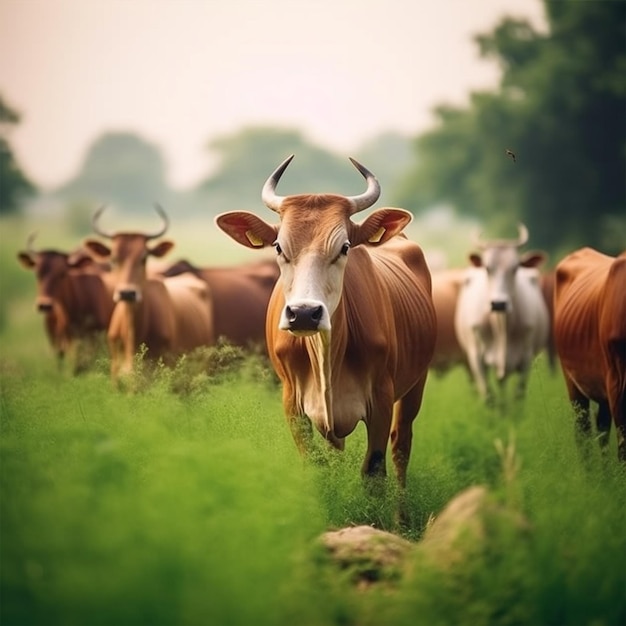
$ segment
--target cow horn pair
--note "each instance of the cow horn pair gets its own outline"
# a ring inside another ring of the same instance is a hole
[[[370,207],[378,200],[381,191],[379,183],[374,174],[350,156],[350,160],[367,181],[367,189],[363,194],[346,197],[353,205],[352,214]],[[285,197],[277,195],[275,191],[277,185],[282,175],[294,157],[293,153],[280,164],[276,170],[270,176],[265,183],[262,190],[262,200],[267,207],[276,212],[280,212],[280,209]]]
[[[485,241],[481,239],[481,232],[479,231],[474,233],[473,242],[477,248],[482,249],[489,246],[498,245],[512,245],[517,247],[521,247],[528,241],[529,235],[527,227],[521,223],[518,226],[518,238],[515,240],[504,240]]]
[[[146,239],[154,239],[160,237],[165,234],[169,226],[169,219],[163,208],[156,202],[154,205],[156,211],[161,217],[163,221],[163,227],[155,233],[145,235]],[[95,213],[92,219],[92,226],[95,233],[105,238],[112,239],[114,235],[103,231],[98,225],[99,218],[107,206],[103,204]]]

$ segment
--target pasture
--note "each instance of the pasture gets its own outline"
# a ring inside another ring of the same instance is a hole
[[[617,462],[614,432],[605,460],[594,445],[583,462],[575,445],[573,421],[560,373],[550,373],[543,355],[534,364],[525,401],[504,410],[484,408],[462,369],[429,378],[414,434],[407,495],[412,520],[403,536],[418,543],[428,525],[457,493],[472,485],[486,485],[496,501],[525,519],[523,535],[504,518],[494,522],[481,542],[468,537],[453,568],[428,559],[418,549],[411,553],[406,569],[365,590],[354,585],[354,570],[337,568],[320,545],[319,536],[328,529],[364,524],[395,531],[393,479],[386,495],[375,498],[366,494],[358,473],[366,441],[361,426],[349,437],[343,455],[327,455],[321,446],[319,462],[304,463],[298,455],[282,413],[279,387],[263,358],[223,347],[176,367],[138,375],[136,393],[121,393],[111,386],[106,353],[97,357],[90,372],[77,378],[57,370],[32,304],[33,284],[14,260],[14,250],[2,245],[0,265],[4,303],[0,341],[0,623],[51,625],[333,625],[573,625],[616,626],[626,622],[626,476]]]

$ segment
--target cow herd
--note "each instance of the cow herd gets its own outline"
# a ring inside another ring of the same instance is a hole
[[[241,245],[258,250],[274,247],[277,259],[235,267],[199,268],[184,260],[152,270],[147,258],[161,259],[175,244],[163,238],[170,222],[163,208],[156,206],[164,225],[155,233],[105,232],[100,226],[101,208],[92,219],[97,239],[87,239],[77,252],[35,251],[32,236],[17,258],[37,275],[37,307],[43,313],[47,335],[60,361],[71,345],[106,332],[113,379],[131,371],[137,350],[145,344],[148,356],[169,363],[197,347],[213,345],[219,337],[241,346],[263,341],[282,386],[282,405],[296,444],[304,454],[311,449],[314,428],[338,450],[361,420],[367,428],[367,449],[361,472],[367,476],[383,476],[388,442],[400,487],[404,486],[411,448],[412,424],[419,411],[429,370],[441,372],[459,364],[465,366],[479,394],[488,404],[503,395],[506,379],[517,374],[516,396],[523,397],[534,358],[543,351],[560,362],[580,432],[590,431],[589,401],[597,403],[597,429],[605,446],[612,422],[616,427],[619,459],[626,462],[626,251],[614,258],[585,247],[564,258],[552,273],[540,269],[547,256],[541,252],[520,252],[530,235],[521,223],[516,239],[485,240],[477,234],[467,268],[430,271],[421,248],[402,232],[412,219],[410,212],[394,208],[378,208],[358,223],[352,219],[357,212],[370,208],[380,196],[377,178],[360,163],[350,160],[366,181],[366,191],[354,196],[323,194],[277,195],[277,185],[294,156],[290,156],[270,175],[262,190],[262,202],[277,215],[272,224],[249,212],[235,211],[216,216],[216,226]]]

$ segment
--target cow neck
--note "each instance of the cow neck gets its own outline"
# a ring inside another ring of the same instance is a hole
[[[58,285],[58,295],[55,297],[51,297],[55,309],[63,309],[67,323],[74,322],[72,312],[77,312],[77,307],[79,304],[79,299],[73,282],[67,272],[60,277]]]

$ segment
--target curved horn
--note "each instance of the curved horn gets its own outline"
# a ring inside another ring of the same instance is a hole
[[[146,239],[152,239],[160,237],[165,234],[169,227],[169,219],[166,213],[162,207],[158,203],[154,203],[155,210],[159,213],[164,223],[162,228],[157,232],[153,234],[146,235]]]
[[[37,235],[37,231],[34,231],[28,236],[26,244],[27,251],[29,255],[35,255],[36,251],[33,246],[33,243]]]
[[[529,235],[527,227],[522,223],[518,223],[518,235],[517,246],[519,247],[524,245],[528,241]]]
[[[107,205],[102,205],[94,214],[92,218],[92,227],[95,233],[102,237],[110,239],[113,238],[113,234],[109,234],[103,231],[98,225],[98,221],[101,215],[105,209]]]
[[[353,204],[354,208],[353,213],[357,212],[370,207],[378,200],[381,192],[380,184],[374,174],[350,156],[350,160],[367,181],[367,188],[365,192],[359,195],[347,197]]]
[[[276,170],[272,173],[263,186],[261,196],[264,203],[267,207],[276,212],[279,212],[284,198],[283,196],[278,196],[275,192],[277,184],[288,165],[289,165],[295,154],[292,154],[280,164]]]

